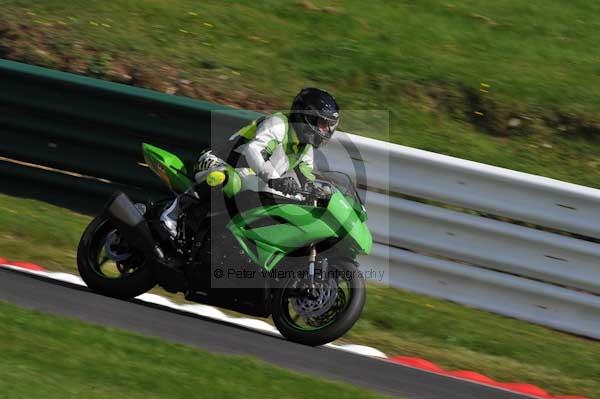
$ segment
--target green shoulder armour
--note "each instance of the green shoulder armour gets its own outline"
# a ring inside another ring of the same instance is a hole
[[[248,140],[252,140],[255,136],[258,125],[265,119],[268,117],[264,116],[251,122],[250,124],[243,127],[235,133]],[[272,116],[276,116],[280,118],[284,121],[285,125],[285,136],[287,136],[289,127],[288,120],[287,116],[283,112],[278,112],[271,115]]]

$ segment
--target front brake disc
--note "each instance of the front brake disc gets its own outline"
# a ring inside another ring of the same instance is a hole
[[[336,279],[329,279],[326,284],[324,281],[316,282],[319,286],[315,287],[316,295],[308,296],[307,292],[303,295],[293,299],[292,304],[295,310],[303,319],[316,318],[321,316],[330,310],[336,300],[338,293],[338,285]]]

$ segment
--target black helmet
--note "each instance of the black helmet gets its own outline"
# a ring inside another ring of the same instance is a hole
[[[290,116],[290,121],[301,143],[309,144],[316,148],[328,142],[333,134],[339,123],[339,107],[333,96],[325,91],[315,88],[304,88],[300,92],[294,99],[291,107]]]

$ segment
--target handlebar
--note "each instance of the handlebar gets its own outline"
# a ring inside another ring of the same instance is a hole
[[[295,193],[302,195],[308,199],[317,200],[328,200],[334,192],[335,187],[329,183],[319,182],[321,185],[321,187],[316,187],[313,182],[306,183],[305,190],[299,190]]]
[[[300,195],[304,197],[306,201],[324,200],[328,200],[335,191],[336,187],[332,184],[326,181],[318,180],[307,182],[303,188],[296,189],[291,192],[287,193],[288,196],[293,196]],[[270,182],[269,182],[268,186],[273,189],[278,190],[278,189],[272,186]]]

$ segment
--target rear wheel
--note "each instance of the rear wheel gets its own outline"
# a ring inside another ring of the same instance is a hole
[[[288,280],[281,289],[277,290],[274,300],[272,311],[273,320],[276,326],[283,336],[292,341],[311,346],[323,345],[341,337],[351,328],[360,317],[366,298],[366,292],[364,280],[353,263],[348,260],[331,260],[328,269],[327,275],[322,278],[315,279],[315,284],[312,288],[308,288],[305,281],[296,277]]]
[[[125,299],[132,298],[148,291],[156,285],[156,281],[152,271],[145,265],[146,261],[142,254],[130,248],[108,218],[104,216],[99,216],[92,221],[83,234],[78,247],[77,258],[78,269],[81,276],[90,289],[103,295]]]

